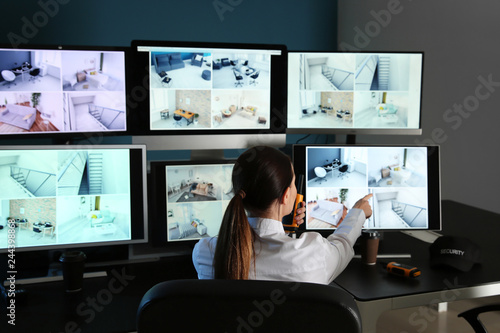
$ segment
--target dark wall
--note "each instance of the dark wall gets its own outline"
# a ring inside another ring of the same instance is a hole
[[[2,31],[0,42],[42,44],[103,45],[126,46],[134,39],[223,42],[268,43],[285,44],[291,49],[307,49],[330,50],[336,48],[337,22],[337,1],[324,0],[296,1],[291,5],[290,1],[284,0],[265,1],[261,0],[212,0],[172,1],[148,0],[141,1],[95,0],[80,1],[74,0],[29,0],[25,1],[10,1],[2,6],[3,17],[1,21]]]
[[[307,171],[308,175],[308,179],[315,179],[316,175],[313,169],[318,166],[323,166],[330,163],[335,159],[341,160],[340,149],[336,148],[320,148],[318,149],[313,149],[308,152],[308,164],[309,168]]]
[[[29,51],[25,51],[27,52],[5,52],[3,53],[1,58],[0,59],[0,68],[4,69],[6,68],[10,68],[12,69],[21,66],[23,63],[32,61],[31,60],[31,56]],[[0,82],[4,81],[3,77],[0,77]]]
[[[337,0],[303,0],[291,2],[286,0],[191,0],[185,1],[145,0],[141,1],[95,0],[80,1],[74,0],[24,0],[2,3],[2,12],[7,13],[0,21],[1,32],[0,43],[43,45],[58,45],[127,46],[135,39],[186,41],[285,44],[289,50],[335,50],[337,46]],[[127,138],[114,137],[106,140],[118,143],[128,143]],[[294,143],[301,137],[294,135],[286,140]],[[155,152],[150,152],[147,157],[159,155]],[[153,157],[151,159],[160,159],[164,157]],[[301,143],[310,142],[310,138]]]
[[[338,25],[339,33],[339,44],[347,48],[353,47],[362,50],[411,51],[424,51],[424,65],[422,110],[423,132],[421,136],[392,137],[384,136],[356,138],[361,142],[405,143],[422,144],[432,143],[441,145],[442,197],[495,212],[500,213],[499,197],[500,179],[498,175],[499,156],[498,151],[500,115],[499,109],[500,103],[500,47],[498,42],[500,2],[494,1],[470,1],[464,0],[450,1],[394,1],[378,0],[366,1],[356,0],[352,1],[339,1]]]

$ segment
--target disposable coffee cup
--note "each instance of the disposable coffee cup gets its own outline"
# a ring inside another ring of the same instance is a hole
[[[380,234],[376,231],[365,231],[362,235],[361,250],[361,254],[362,260],[365,264],[370,265],[375,265],[377,261],[377,257],[380,237]]]
[[[63,276],[65,291],[68,292],[76,292],[81,290],[83,285],[83,279],[86,256],[83,252],[79,251],[65,251],[58,260],[62,263]]]

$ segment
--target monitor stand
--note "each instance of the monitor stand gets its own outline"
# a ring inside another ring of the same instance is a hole
[[[210,149],[208,150],[191,150],[190,159],[192,161],[199,161],[224,160],[225,158],[224,154],[224,150],[220,149],[221,150],[213,149],[215,150]]]
[[[361,252],[364,253],[367,258],[374,258],[375,252],[376,250],[376,259],[411,259],[411,253],[379,253],[380,243],[383,239],[383,233],[373,230],[363,230],[360,238],[359,239],[361,247]],[[361,254],[353,256],[355,258],[362,258]]]
[[[434,243],[434,241],[438,238],[442,236],[442,234],[440,234],[434,231],[428,230],[401,230],[402,233],[410,236],[425,242],[428,243]]]

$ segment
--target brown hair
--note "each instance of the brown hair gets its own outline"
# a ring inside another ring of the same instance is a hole
[[[278,150],[270,147],[258,146],[249,149],[242,154],[235,163],[232,174],[232,180],[234,196],[231,200],[225,212],[219,232],[213,263],[215,279],[248,279],[252,260],[255,254],[254,247],[255,233],[249,224],[246,212],[254,216],[258,216],[269,209],[281,198],[293,180],[293,172],[290,158]]]

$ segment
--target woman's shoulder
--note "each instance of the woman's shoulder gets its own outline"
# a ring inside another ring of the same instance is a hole
[[[200,256],[204,256],[209,253],[214,253],[217,242],[217,237],[215,236],[213,237],[208,237],[200,239],[195,245],[192,252],[193,260],[194,260]]]
[[[211,236],[213,237],[209,237],[201,238],[195,245],[195,249],[199,249],[208,247],[212,247],[216,245],[217,241],[217,236]]]

